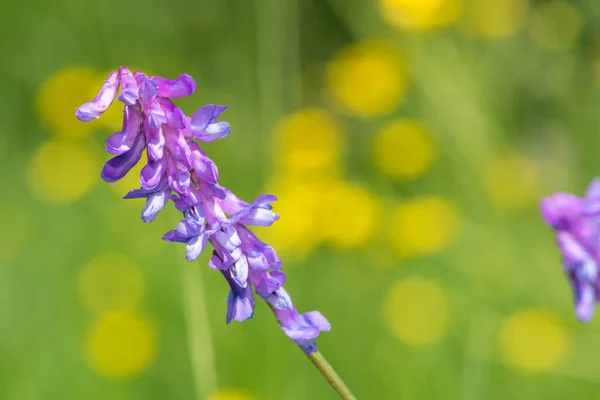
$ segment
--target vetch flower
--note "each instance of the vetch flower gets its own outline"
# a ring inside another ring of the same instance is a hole
[[[274,249],[258,239],[247,226],[270,226],[280,217],[272,211],[271,202],[278,199],[272,195],[261,195],[252,203],[244,202],[228,189],[218,184],[218,168],[195,141],[210,142],[223,138],[230,133],[229,123],[217,120],[228,107],[212,104],[201,107],[190,118],[170,99],[190,96],[195,90],[195,82],[191,76],[184,74],[173,80],[147,75],[139,71],[133,73],[126,67],[122,67],[108,77],[96,98],[76,109],[76,117],[84,122],[99,118],[116,99],[124,104],[122,129],[107,139],[106,150],[115,156],[104,165],[101,176],[106,182],[114,182],[123,178],[146,155],[146,160],[139,177],[140,187],[126,194],[125,198],[147,198],[141,215],[144,222],[152,222],[164,206],[171,200],[184,217],[177,227],[162,236],[165,241],[185,243],[187,261],[197,260],[209,243],[214,249],[209,263],[210,268],[221,271],[230,287],[227,303],[226,323],[232,320],[242,321],[252,317],[255,306],[254,292],[269,304],[287,336],[293,340],[309,355],[317,351],[314,339],[323,331],[330,330],[330,324],[317,310],[299,315],[289,295],[282,286],[287,277],[281,270],[282,264]]]
[[[568,193],[556,193],[541,200],[541,210],[543,218],[556,232],[556,239],[562,254],[564,270],[570,280],[575,299],[577,318],[583,322],[587,322],[593,317],[595,304],[600,298],[600,282],[599,278],[600,250],[600,179],[596,178],[588,187],[585,197],[581,198]]]
[[[300,315],[296,310],[289,295],[286,290],[281,287],[268,295],[263,297],[272,308],[279,322],[287,336],[296,342],[305,352],[309,354],[316,351],[316,345],[314,341],[321,331],[330,331],[330,324],[321,313],[317,311],[311,311]]]

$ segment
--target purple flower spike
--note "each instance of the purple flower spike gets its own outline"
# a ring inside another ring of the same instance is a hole
[[[564,270],[569,278],[574,295],[578,320],[588,322],[594,316],[594,307],[600,296],[600,275],[599,271],[600,261],[600,221],[597,212],[600,188],[600,181],[596,179],[590,185],[584,199],[567,193],[556,193],[541,200],[541,210],[543,218],[556,232],[556,239],[562,255]]]
[[[76,118],[83,122],[88,122],[98,118],[105,112],[114,100],[119,90],[119,81],[118,74],[115,72],[108,77],[99,93],[93,101],[84,104],[76,109]]]
[[[83,121],[90,121],[100,116],[114,100],[120,89],[119,101],[125,104],[122,131],[113,134],[106,141],[106,150],[115,156],[105,164],[101,175],[104,180],[111,182],[121,179],[139,162],[145,150],[147,160],[140,173],[140,187],[126,194],[125,199],[146,198],[141,215],[142,221],[148,223],[154,221],[160,211],[171,200],[184,217],[177,227],[163,235],[163,241],[184,243],[186,247],[186,259],[191,262],[198,258],[209,243],[214,247],[208,266],[222,273],[229,285],[226,321],[243,321],[252,317],[255,305],[254,293],[262,297],[272,308],[284,332],[308,354],[318,351],[314,340],[320,332],[330,330],[329,322],[317,311],[299,314],[283,286],[287,276],[281,271],[282,263],[274,249],[257,238],[247,226],[271,226],[279,217],[272,209],[271,203],[278,199],[272,195],[259,195],[252,204],[242,200],[228,189],[219,185],[219,176],[217,167],[195,140],[209,142],[225,137],[230,133],[229,123],[216,121],[227,107],[210,104],[200,108],[190,118],[171,99],[192,95],[196,86],[192,77],[183,73],[174,80],[158,77],[150,77],[139,71],[133,73],[126,67],[121,67],[118,71],[110,75],[96,98],[77,109],[76,116]],[[588,230],[581,228],[576,236],[569,228],[580,225],[571,222],[577,216],[582,215],[582,200],[570,195],[562,195],[543,204],[544,214],[555,229],[562,229],[557,236],[567,262],[567,271],[575,285],[579,315],[581,319],[590,319],[596,295],[597,264],[587,245],[581,245],[581,237],[589,234]],[[590,188],[591,193],[598,193],[600,189]],[[588,196],[595,201],[600,195]],[[579,208],[573,212],[574,204]]]

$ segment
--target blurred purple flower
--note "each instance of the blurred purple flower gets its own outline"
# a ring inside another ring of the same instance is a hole
[[[123,178],[139,162],[145,151],[147,161],[140,174],[140,188],[131,190],[124,198],[147,198],[141,215],[144,222],[152,222],[164,206],[171,200],[184,217],[177,227],[163,235],[165,241],[186,243],[186,260],[193,261],[199,257],[210,242],[214,251],[208,265],[223,274],[230,287],[227,303],[227,324],[233,319],[240,322],[253,316],[255,304],[254,292],[265,300],[273,310],[285,333],[309,355],[317,350],[314,339],[323,331],[330,330],[330,324],[317,310],[299,315],[283,286],[286,276],[281,270],[281,262],[274,249],[258,239],[247,226],[269,226],[279,218],[272,210],[271,202],[277,200],[274,195],[261,195],[252,203],[248,203],[218,184],[218,168],[193,139],[209,143],[230,134],[230,124],[217,120],[227,107],[211,104],[199,108],[190,118],[170,100],[191,95],[195,90],[195,81],[190,75],[182,74],[175,80],[148,76],[137,70],[134,74],[126,67],[122,67],[108,77],[96,98],[76,109],[76,118],[85,122],[99,118],[115,99],[125,104],[122,130],[110,136],[106,142],[106,150],[115,156],[105,164],[100,177],[109,183]]]
[[[590,321],[594,314],[595,303],[600,300],[600,277],[599,273],[600,263],[600,179],[595,179],[588,187],[585,197],[581,198],[568,193],[556,193],[541,200],[541,212],[544,219],[556,232],[556,239],[562,254],[564,271],[569,277],[575,300],[577,317],[580,321],[585,322]]]

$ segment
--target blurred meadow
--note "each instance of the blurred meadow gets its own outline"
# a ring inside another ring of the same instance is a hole
[[[572,297],[552,234],[539,217],[538,200],[558,190],[580,194],[600,169],[600,4],[593,0],[270,0],[85,2],[25,0],[3,4],[0,14],[0,330],[0,400],[75,399],[194,399],[225,400],[336,399],[336,395],[293,343],[284,336],[267,306],[258,302],[253,320],[225,325],[227,283],[207,266],[208,252],[198,262],[187,264],[183,246],[161,241],[162,234],[176,225],[179,213],[169,205],[151,225],[139,220],[143,201],[120,199],[128,190],[139,187],[135,175],[113,184],[103,184],[98,173],[109,156],[103,149],[108,135],[121,129],[121,110],[115,104],[102,119],[84,125],[74,118],[74,109],[95,96],[108,73],[122,65],[173,79],[185,71],[197,80],[196,94],[177,102],[188,115],[207,102],[229,105],[222,118],[233,126],[229,138],[202,146],[219,167],[221,183],[248,201],[265,192],[280,197],[274,205],[282,219],[257,234],[279,252],[289,277],[286,286],[300,311],[319,309],[333,325],[316,340],[321,350],[360,399],[594,399],[600,389],[600,319],[583,326],[574,317]]]

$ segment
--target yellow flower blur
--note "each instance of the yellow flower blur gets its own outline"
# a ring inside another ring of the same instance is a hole
[[[405,94],[408,83],[408,76],[403,61],[398,52],[392,45],[384,42],[368,41],[354,44],[342,50],[329,64],[326,73],[326,80],[327,88],[336,100],[349,112],[359,117],[365,118],[378,116],[392,112],[398,107]]]
[[[570,2],[558,0],[553,1],[542,3],[533,10],[531,19],[530,32],[533,39],[537,44],[549,50],[558,51],[566,50],[572,47],[579,37],[582,26],[582,14]]]
[[[499,344],[502,357],[505,363],[510,367],[525,373],[541,373],[550,371],[564,359],[569,350],[570,342],[565,328],[557,316],[547,311],[541,310],[522,310],[509,317],[502,325],[499,338]]]
[[[146,292],[145,281],[142,270],[128,256],[121,254],[104,254],[92,260],[80,273],[78,283],[79,294],[83,304],[87,309],[98,312],[122,309],[134,310],[141,302]]]
[[[298,179],[317,179],[338,177],[341,173],[341,159],[343,148],[343,136],[340,126],[331,113],[320,109],[303,109],[285,116],[277,125],[275,130],[276,156],[277,169],[286,176]]]
[[[97,77],[97,72],[90,68],[76,67],[70,67],[58,71],[48,78],[39,90],[37,104],[40,117],[53,134],[67,138],[75,138],[82,137],[90,133],[96,127],[95,122],[83,123],[75,119],[75,109],[84,103],[93,99],[95,95],[90,98],[90,89],[96,85]]]
[[[52,205],[63,205],[75,202],[87,194],[99,180],[99,173],[101,164],[96,152],[91,146],[53,140],[45,143],[37,150],[27,168],[27,183],[30,190],[39,200]]]
[[[102,315],[93,325],[88,333],[86,340],[86,356],[91,367],[97,372],[108,378],[117,379],[126,379],[135,377],[146,370],[152,363],[155,357],[157,342],[157,335],[156,328],[145,319],[128,311],[113,311]]]
[[[381,217],[381,207],[374,195],[364,188],[358,185],[340,181],[329,184],[322,197],[320,210],[322,214],[318,228],[323,230],[323,235],[335,248],[355,248],[366,244],[376,233]]]
[[[461,11],[461,0],[379,0],[380,11],[384,20],[394,27],[404,30],[416,31],[429,30],[441,27],[448,25],[457,20]]]
[[[373,159],[374,163],[381,171],[390,176],[397,179],[414,179],[419,177],[425,173],[431,166],[436,156],[436,149],[435,144],[430,134],[417,121],[407,120],[395,120],[383,128],[378,134],[375,139],[373,147]]]
[[[513,35],[519,31],[525,24],[528,8],[528,0],[465,0],[464,7],[465,11],[464,26],[467,33],[483,38],[494,39],[499,39]]]
[[[281,218],[270,227],[264,228],[253,228],[261,239],[275,248],[278,253],[285,254],[289,258],[294,257],[301,259],[305,257],[321,243],[323,239],[320,220],[318,220],[321,194],[326,184],[317,182],[311,183],[282,178],[274,182],[268,186],[267,192],[277,194],[278,201],[273,204],[275,212],[279,214]]]
[[[402,341],[413,346],[424,346],[434,344],[443,338],[448,329],[450,314],[449,302],[444,290],[435,282],[421,278],[410,278],[396,283],[389,291],[383,306],[383,314],[384,320],[393,335]]]
[[[398,205],[391,215],[390,239],[393,247],[400,256],[407,257],[413,257],[438,252],[453,244],[459,234],[460,222],[457,211],[453,204],[440,197],[422,197]]]
[[[536,203],[540,196],[540,189],[539,172],[535,163],[524,155],[514,151],[494,157],[484,169],[484,173],[485,185],[490,196],[495,204],[506,209],[521,209]]]

